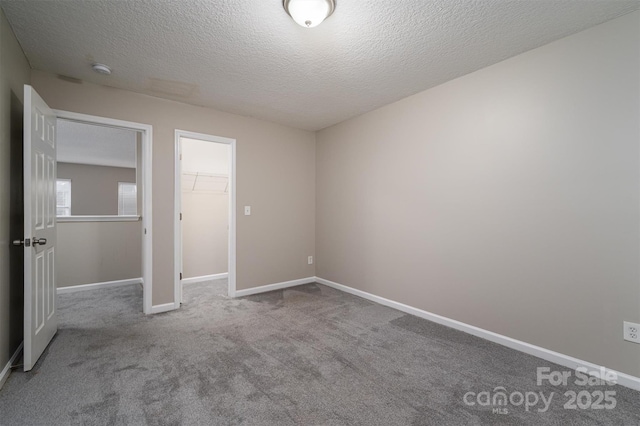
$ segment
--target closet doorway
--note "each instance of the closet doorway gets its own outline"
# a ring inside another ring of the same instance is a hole
[[[235,140],[227,138],[184,131],[175,130],[175,156],[176,160],[175,175],[175,300],[181,303],[183,286],[193,283],[221,279],[228,279],[228,296],[235,297]]]

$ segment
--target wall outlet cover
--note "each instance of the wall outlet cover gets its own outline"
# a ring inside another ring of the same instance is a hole
[[[623,321],[624,331],[624,340],[640,344],[640,324]]]

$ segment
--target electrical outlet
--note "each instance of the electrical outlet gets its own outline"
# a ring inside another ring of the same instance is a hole
[[[313,264],[313,256],[308,256],[308,264],[311,265]]]
[[[640,344],[640,324],[633,323],[624,321],[623,323],[624,327],[624,340]]]

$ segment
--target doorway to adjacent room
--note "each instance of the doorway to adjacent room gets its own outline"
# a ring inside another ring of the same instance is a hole
[[[228,295],[233,298],[235,290],[235,140],[221,137],[177,130],[175,134],[176,163],[175,174],[176,178],[175,187],[175,300],[181,302],[183,286],[193,283],[221,279],[228,279]]]

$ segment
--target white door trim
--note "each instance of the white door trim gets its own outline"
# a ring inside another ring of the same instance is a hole
[[[182,206],[181,187],[181,137],[230,145],[230,176],[229,225],[228,257],[229,261],[228,270],[228,297],[236,297],[236,174],[236,143],[235,139],[175,129],[174,174],[174,216],[174,297],[176,308],[180,305],[182,297],[180,274],[182,267],[182,232],[180,224],[180,215]]]
[[[143,263],[142,267],[143,291],[143,311],[146,315],[152,313],[152,295],[153,289],[152,270],[152,153],[153,129],[151,125],[108,118],[59,110],[54,110],[57,117],[64,119],[113,127],[125,128],[140,131],[142,135],[142,200],[143,204],[142,209],[142,225],[143,229],[142,238],[142,258]]]

